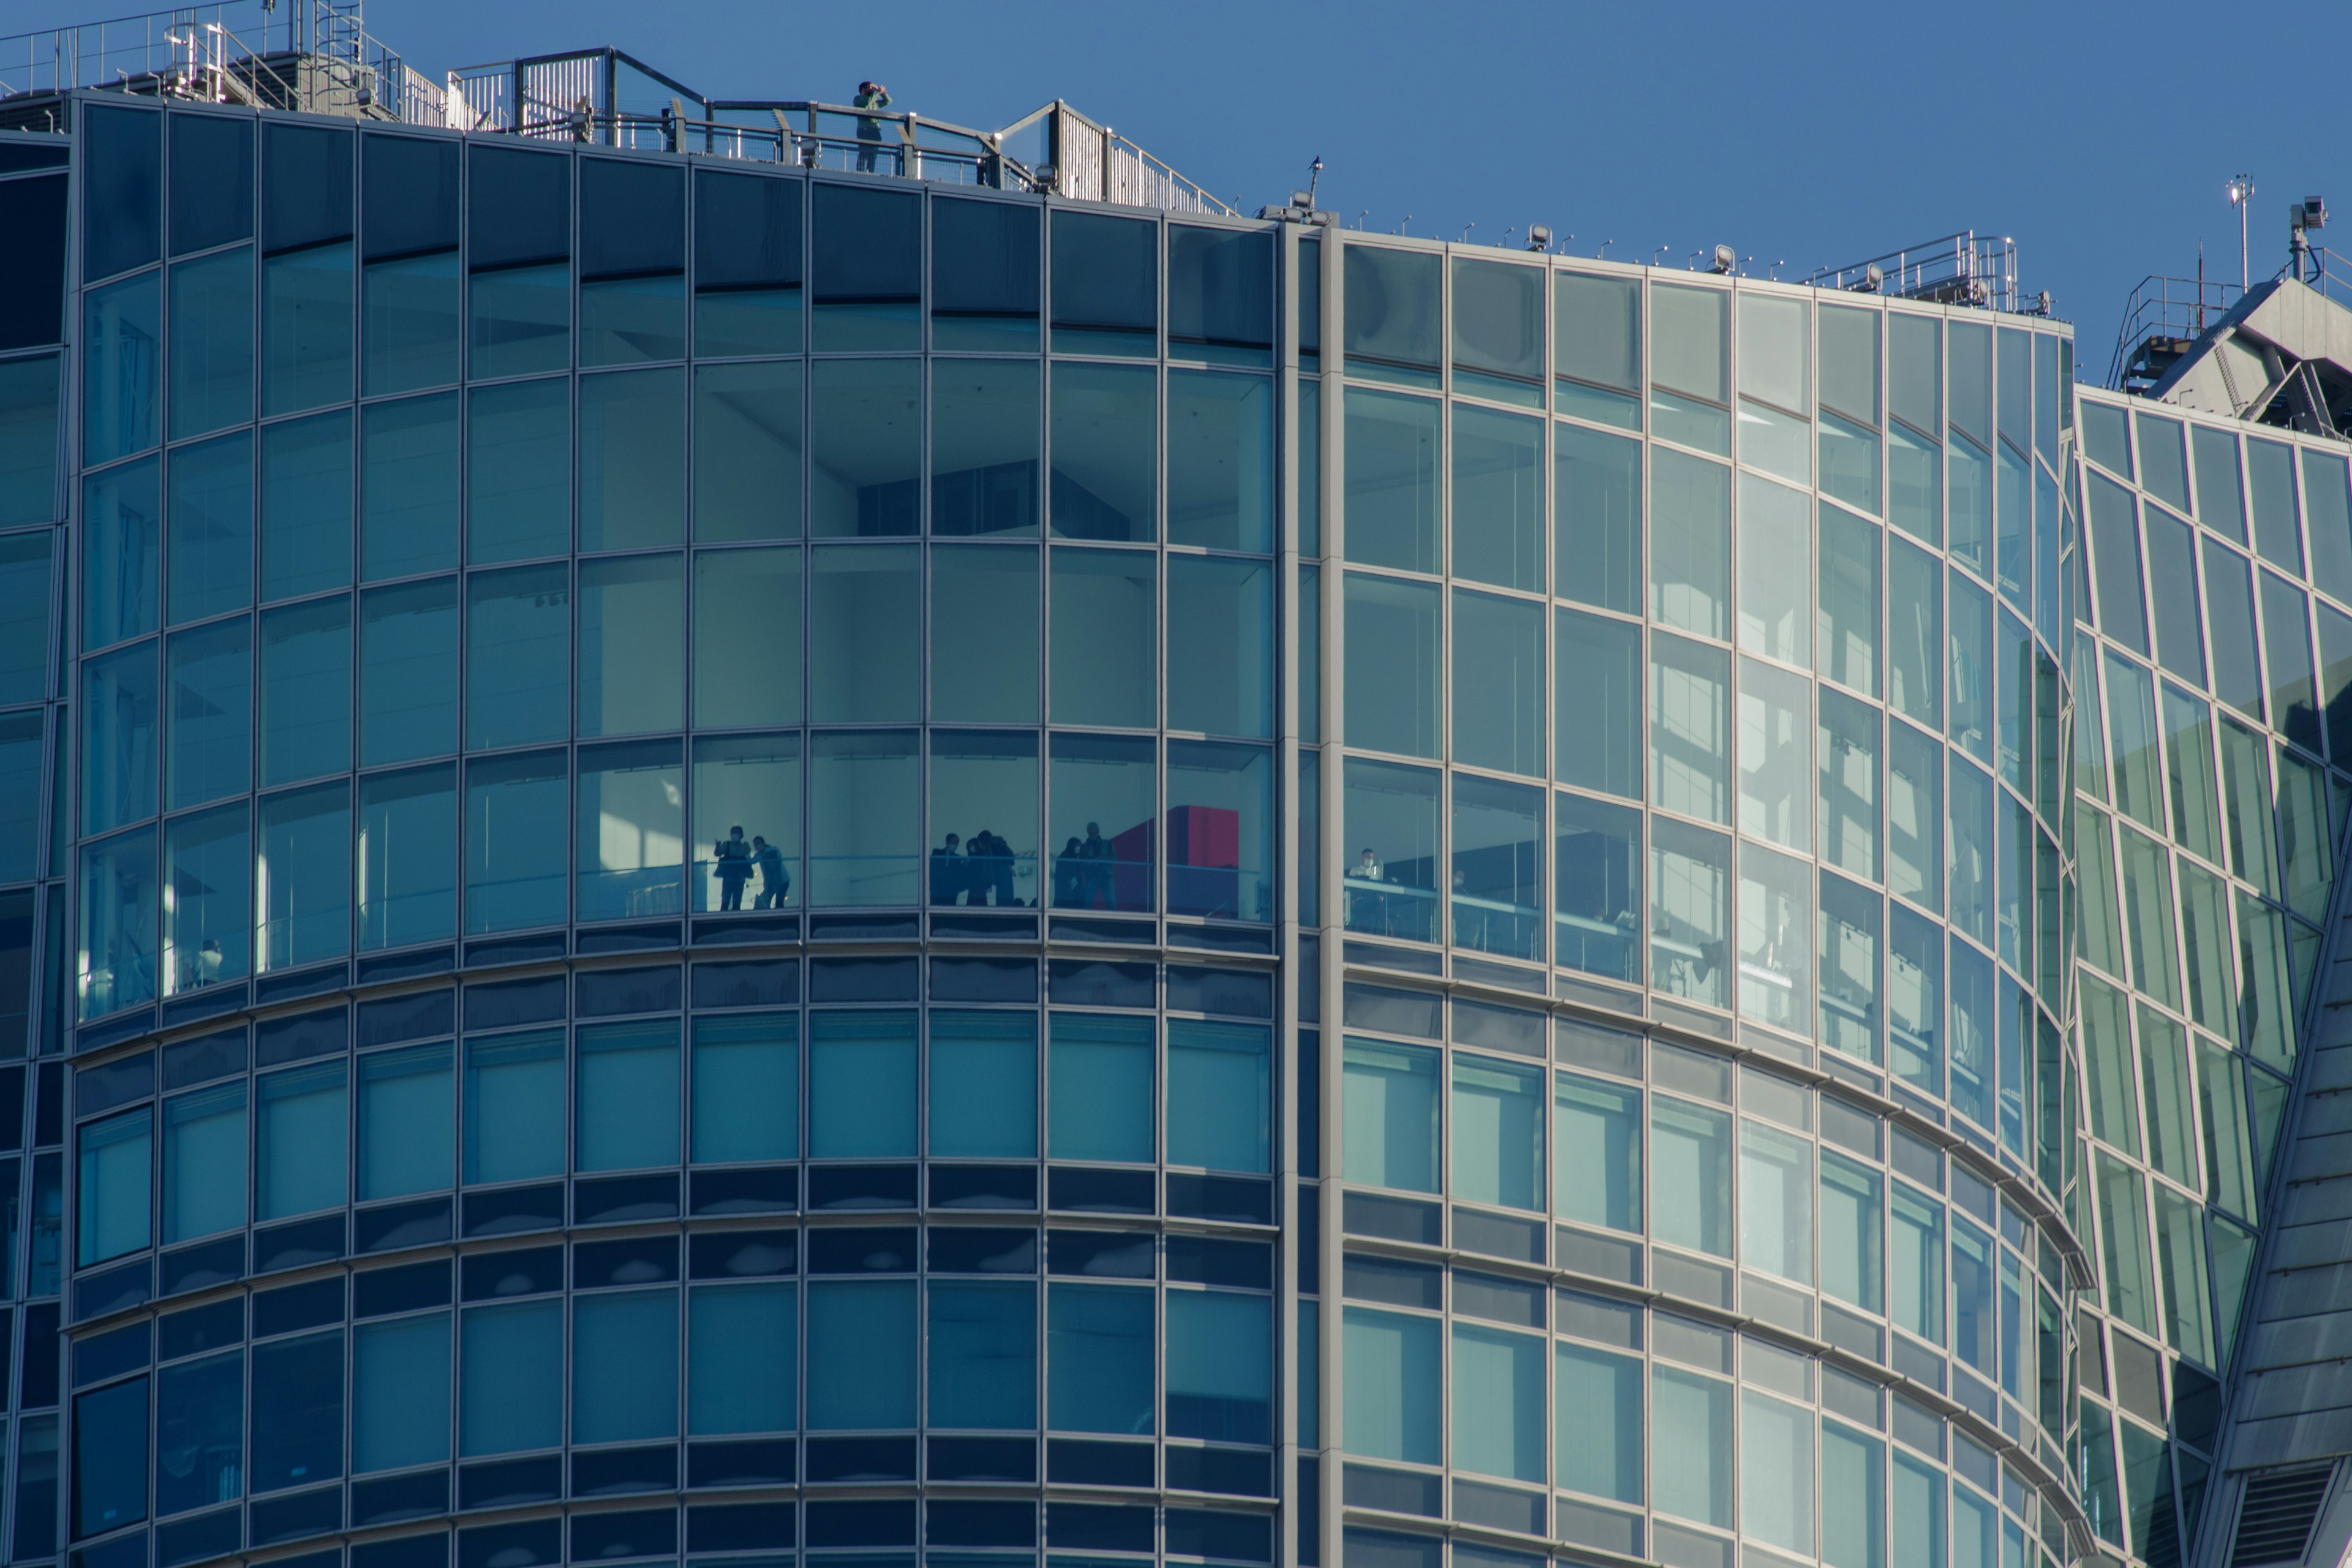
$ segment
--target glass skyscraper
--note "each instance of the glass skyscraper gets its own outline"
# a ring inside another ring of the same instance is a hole
[[[2352,483],[2336,435],[2077,384],[2072,330],[2001,287],[1798,284],[1345,231],[1303,203],[1242,216],[1066,108],[985,136],[873,107],[716,104],[609,52],[428,81],[312,37],[280,53],[30,84],[0,100],[0,1025],[7,1343],[6,1560],[146,1568],[247,1560],[348,1568],[1150,1568],[1157,1560],[1355,1568],[2055,1568],[2101,1553],[2157,1568],[2295,1561],[2334,1483],[2309,1452],[2231,1459],[2226,1435],[2299,1397],[2248,1381],[2255,1285],[2301,1215],[2283,1140],[2325,1134],[2324,955],[2352,771]]]

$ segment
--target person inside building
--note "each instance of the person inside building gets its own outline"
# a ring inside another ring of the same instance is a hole
[[[969,868],[959,835],[950,833],[946,836],[943,846],[930,852],[930,901],[934,904],[954,905],[960,901],[968,886]]]
[[[780,848],[765,840],[763,837],[754,835],[751,840],[753,863],[761,873],[761,884],[754,904],[757,909],[781,909],[789,896],[791,878]]]
[[[745,839],[743,827],[738,825],[731,827],[729,837],[718,841],[714,847],[714,873],[720,884],[721,910],[741,910],[745,885],[753,871],[751,846]]]

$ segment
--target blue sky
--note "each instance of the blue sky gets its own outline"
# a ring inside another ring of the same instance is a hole
[[[2257,60],[2340,61],[2352,43],[2352,5],[2303,5],[2275,17],[2260,56],[2232,62],[2221,47],[2236,7],[2157,0],[1801,7],[1696,0],[1286,3],[1200,0],[1179,5],[1033,5],[915,0],[809,5],[737,0],[373,0],[368,27],[425,70],[611,43],[712,97],[847,99],[862,76],[885,79],[901,106],[988,128],[1059,95],[1246,210],[1283,198],[1324,158],[1320,204],[1370,226],[1482,240],[1540,221],[1588,256],[1609,238],[1613,259],[1683,258],[1719,241],[1795,277],[1966,227],[2015,237],[2027,290],[2048,289],[2078,331],[2086,375],[2103,375],[2126,295],[2148,272],[2192,273],[2202,240],[2210,271],[2235,280],[2239,235],[2222,185],[2242,168],[2257,180],[2251,227],[2257,278],[2284,260],[2289,200],[2337,190],[2352,228],[2352,194],[2314,88],[2265,84]],[[20,0],[12,15],[47,26],[121,14],[138,0]]]

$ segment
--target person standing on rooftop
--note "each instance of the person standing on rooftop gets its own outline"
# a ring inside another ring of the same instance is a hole
[[[861,115],[857,121],[856,135],[860,144],[856,156],[856,172],[874,174],[883,135],[882,121],[876,115]],[[853,105],[857,110],[880,111],[891,103],[890,94],[884,85],[872,79],[860,82]]]

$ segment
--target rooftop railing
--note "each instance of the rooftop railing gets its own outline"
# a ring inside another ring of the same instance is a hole
[[[1879,291],[1900,298],[2014,311],[2028,308],[2019,291],[2016,245],[2009,237],[1979,236],[1974,230],[1965,230],[1841,267],[1821,268],[1803,281],[1819,288]]]
[[[2105,384],[2115,389],[2137,393],[2154,386],[2205,332],[2236,305],[2244,293],[2240,285],[2208,278],[2176,278],[2151,274],[2136,287],[2126,301]]]

